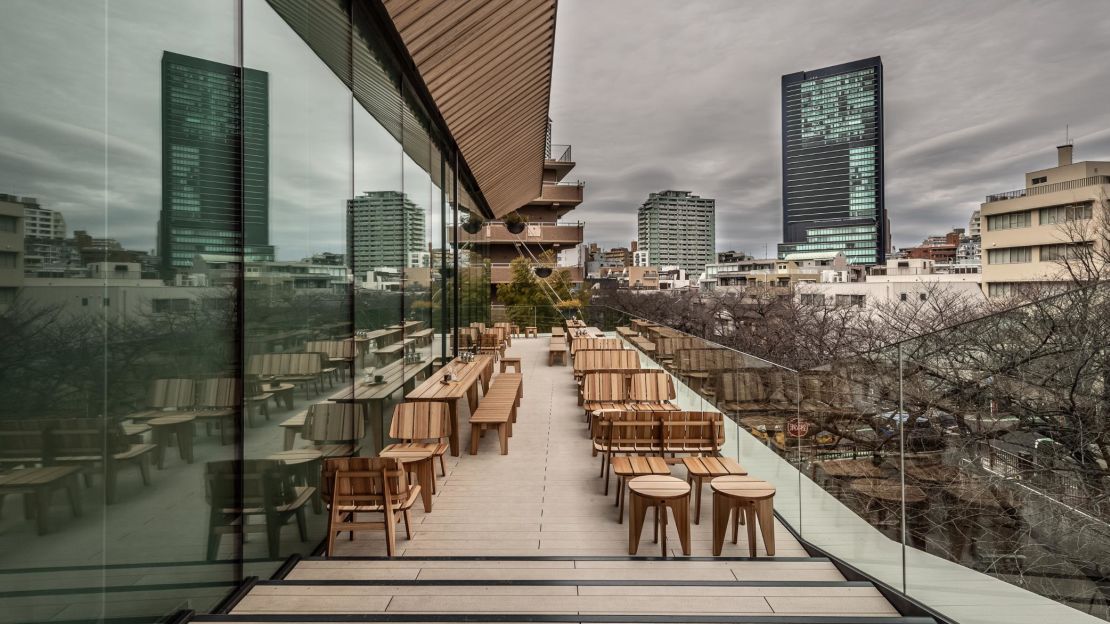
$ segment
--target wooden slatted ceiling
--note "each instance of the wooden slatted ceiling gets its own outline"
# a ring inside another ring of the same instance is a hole
[[[540,196],[551,81],[557,0],[382,0],[494,215],[501,217]]]

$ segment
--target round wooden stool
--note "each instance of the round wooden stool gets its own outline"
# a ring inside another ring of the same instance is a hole
[[[397,459],[409,473],[414,475],[417,482],[421,487],[421,494],[424,511],[429,514],[432,510],[433,498],[436,489],[434,470],[434,450],[427,445],[416,443],[402,443],[388,446],[378,454],[382,457],[391,457]]]
[[[690,555],[689,495],[692,489],[688,483],[675,477],[655,475],[637,477],[628,481],[628,487],[631,494],[629,510],[629,555],[636,555],[648,506],[655,508],[655,542],[660,542],[662,556],[667,557],[667,511],[669,507],[674,517],[684,555]]]
[[[734,513],[732,539],[735,545],[738,541],[738,527],[741,512],[746,515],[746,524],[750,557],[756,557],[755,531],[757,519],[768,556],[775,556],[773,503],[775,488],[767,482],[749,476],[721,476],[713,479],[710,483],[713,494],[713,555],[718,556],[722,553],[724,539],[730,515]]]
[[[166,450],[170,445],[174,436],[176,435],[179,453],[180,457],[188,463],[193,463],[193,445],[195,416],[187,414],[178,414],[159,417],[151,419],[145,422],[153,429],[152,437],[156,445],[155,456],[156,468],[163,469]]]
[[[514,372],[518,373],[522,373],[521,358],[517,357],[502,357],[500,361],[500,372],[503,373],[507,372],[507,367],[510,366],[514,367]]]

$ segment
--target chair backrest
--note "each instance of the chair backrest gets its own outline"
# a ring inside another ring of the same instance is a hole
[[[365,434],[365,419],[366,407],[360,403],[341,403],[325,402],[310,405],[306,414],[305,424],[302,433],[302,438],[315,442],[348,442],[361,440]]]
[[[384,506],[387,496],[393,504],[400,504],[407,499],[410,489],[406,473],[395,458],[350,457],[329,459],[324,462],[321,485],[321,496],[327,504],[342,507],[371,507]]]
[[[652,370],[632,373],[630,377],[630,387],[628,392],[629,400],[634,401],[651,402],[668,401],[676,398],[676,390],[671,376],[664,371]]]
[[[46,451],[44,455],[44,464],[52,463],[53,459],[83,457],[97,459],[102,458],[105,453],[112,454],[127,450],[130,446],[119,423],[108,423],[102,418],[81,418],[79,419],[61,419],[44,423],[46,427]]]
[[[20,460],[41,458],[44,453],[44,432],[45,422],[37,419],[28,420],[0,419],[0,459]]]
[[[571,344],[571,351],[576,354],[580,350],[620,350],[624,349],[624,342],[618,338],[575,337],[574,337]]]
[[[620,369],[633,369],[640,368],[640,360],[638,352],[626,349],[614,350],[583,349],[576,352],[574,363],[574,372],[581,373],[597,370]]]
[[[595,419],[592,433],[594,440],[607,448],[619,448],[626,451],[631,449],[643,453],[661,453],[663,449],[663,433],[662,422],[657,412],[627,411],[610,411],[600,413],[599,417]]]
[[[193,406],[196,400],[195,391],[195,385],[192,379],[158,379],[152,382],[147,404],[150,408],[185,408]]]
[[[656,412],[655,416],[659,418],[662,424],[662,435],[666,450],[697,449],[718,450],[723,447],[725,441],[724,420],[723,414],[715,412],[674,411],[670,412]]]
[[[583,378],[582,393],[584,401],[623,401],[628,400],[628,394],[625,374],[619,372],[597,371],[584,374]]]
[[[503,340],[499,332],[495,331],[490,331],[482,333],[481,338],[480,347],[485,348],[500,348],[501,344]]]
[[[279,506],[291,503],[296,499],[297,494],[292,475],[282,463],[274,460],[248,459],[241,462],[234,460],[215,461],[206,463],[206,499],[211,506],[226,510],[260,513],[272,510]],[[237,507],[237,497],[241,494],[243,503],[241,507]]]
[[[242,385],[237,378],[211,378],[200,381],[197,405],[201,407],[221,408],[236,407],[242,404]]]
[[[344,340],[332,340],[310,341],[305,343],[305,351],[325,353],[330,358],[336,358],[351,359],[355,357],[356,353],[356,346],[352,339]]]
[[[559,336],[565,336],[565,331],[563,327],[553,326],[551,329],[551,333],[552,337]]]
[[[656,347],[656,355],[664,357],[673,357],[680,349],[690,349],[697,348],[706,344],[699,339],[687,336],[662,336],[655,341]]]
[[[389,431],[389,437],[408,442],[430,440],[440,440],[450,435],[449,409],[447,404],[439,401],[417,401],[397,404],[395,408]]]

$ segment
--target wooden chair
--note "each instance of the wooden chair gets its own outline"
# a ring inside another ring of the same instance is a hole
[[[587,423],[591,423],[591,415],[594,411],[615,409],[624,410],[628,399],[626,376],[620,372],[599,371],[590,373],[584,374],[582,385],[583,407],[585,411],[585,419]]]
[[[594,454],[601,453],[601,476],[605,478],[604,493],[608,494],[610,475],[609,469],[614,455],[661,455],[663,451],[663,424],[656,414],[647,412],[625,411],[609,411],[601,414],[592,427]]]
[[[323,470],[323,497],[329,509],[328,531],[326,555],[331,556],[335,551],[335,538],[338,533],[349,531],[353,541],[355,531],[384,529],[386,534],[387,555],[393,558],[396,548],[396,524],[403,517],[408,539],[412,538],[410,510],[420,494],[420,485],[409,485],[406,472],[395,458],[332,458],[325,462]],[[357,513],[376,513],[384,515],[381,522],[358,521]]]
[[[305,421],[301,433],[302,438],[311,442],[315,448],[323,453],[324,457],[354,456],[360,449],[365,433],[366,409],[364,405],[359,403],[343,403],[325,402],[311,405],[306,412]]]
[[[579,379],[587,372],[598,370],[629,369],[637,369],[641,367],[639,354],[635,351],[622,349],[616,350],[582,349],[575,353],[574,368],[574,378]]]
[[[206,434],[211,436],[211,427],[214,422],[220,431],[221,443],[226,445],[232,442],[232,434],[239,407],[243,402],[242,384],[238,378],[213,378],[200,381],[195,413],[198,419],[204,421]]]
[[[44,465],[76,464],[88,467],[98,465],[103,466],[105,477],[105,491],[107,504],[115,503],[117,476],[122,464],[132,464],[138,467],[144,485],[150,485],[150,456],[156,448],[155,444],[130,443],[119,423],[107,423],[103,418],[86,418],[82,419],[65,419],[49,422],[46,430],[48,455],[44,459]]]
[[[228,460],[208,463],[206,467],[206,498],[210,507],[207,549],[207,560],[216,560],[221,535],[254,532],[266,532],[269,558],[276,559],[280,557],[280,530],[292,518],[296,519],[301,542],[308,540],[305,512],[305,506],[316,492],[316,488],[309,486],[296,486],[292,475],[281,462],[270,460]],[[265,517],[265,524],[249,524],[247,518],[260,515]],[[242,506],[236,504],[241,494]]]
[[[326,354],[328,361],[328,367],[337,374],[339,368],[343,368],[347,373],[348,378],[352,378],[354,365],[358,351],[353,338],[343,340],[333,340],[309,341],[305,343],[304,352],[318,352]]]
[[[171,409],[182,411],[190,411],[196,403],[195,383],[192,379],[178,378],[169,379],[158,379],[152,382],[145,405],[147,409],[127,415],[126,418],[136,421],[147,420],[165,415],[164,410]]]
[[[505,343],[500,332],[494,331],[481,333],[479,348],[480,352],[494,355],[495,361],[505,354]]]
[[[677,395],[672,376],[664,371],[655,370],[633,372],[629,377],[628,403],[631,409],[647,411],[678,410],[678,406],[672,403]]]
[[[438,457],[442,475],[446,477],[445,461],[444,457],[449,447],[447,440],[450,434],[451,423],[449,409],[446,403],[435,401],[419,401],[396,404],[388,433],[391,438],[401,440],[403,444],[421,444],[433,451],[433,456]],[[394,444],[386,447],[383,451],[398,446]]]

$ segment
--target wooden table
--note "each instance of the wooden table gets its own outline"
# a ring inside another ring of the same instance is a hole
[[[155,454],[155,462],[158,469],[163,469],[166,450],[176,435],[180,458],[190,464],[194,462],[193,445],[195,415],[181,414],[179,415],[169,415],[145,421],[153,430],[153,440],[156,445]]]
[[[580,320],[576,319],[566,320],[566,326],[571,329],[578,328],[582,328],[586,327],[585,321]]]
[[[739,476],[746,476],[748,473],[746,469],[733,459],[726,457],[686,457],[682,461],[688,473],[688,480],[696,487],[695,494],[695,524],[700,524],[700,513],[703,484],[704,479],[708,478],[711,480],[718,477],[734,475]]]
[[[384,432],[386,428],[384,422],[385,418],[384,404],[397,390],[405,388],[428,369],[428,363],[406,364],[398,360],[379,371],[383,379],[381,383],[370,383],[360,380],[344,387],[327,398],[331,401],[341,403],[361,403],[366,406],[367,430],[373,434],[373,455],[385,445]],[[290,449],[290,439],[287,432],[286,445]]]
[[[630,519],[629,528],[629,555],[636,555],[648,506],[655,508],[655,541],[660,542],[662,556],[666,558],[667,509],[670,508],[674,516],[681,543],[683,555],[690,556],[689,494],[691,489],[689,484],[681,479],[669,476],[650,475],[634,478],[627,482],[631,496],[629,510]]]
[[[440,401],[448,404],[451,420],[451,429],[449,439],[451,455],[456,457],[460,454],[458,403],[463,397],[467,398],[470,411],[473,415],[478,405],[478,383],[481,382],[484,390],[488,390],[489,381],[493,373],[494,356],[487,354],[480,354],[471,363],[464,363],[457,357],[431,376],[406,396],[407,401]],[[442,378],[447,373],[452,373],[454,380],[448,383],[443,383]]]
[[[78,483],[79,468],[75,466],[52,466],[46,467],[19,469],[7,474],[0,475],[0,497],[9,494],[23,494],[25,514],[29,518],[33,515],[36,520],[38,535],[46,535],[49,531],[50,496],[55,489],[65,489],[67,494],[73,517],[80,517],[82,513],[80,487]]]
[[[642,476],[654,475],[663,476],[671,476],[670,468],[663,457],[651,456],[631,455],[633,456],[620,456],[612,458],[611,464],[614,474],[618,477],[616,494],[618,511],[618,522],[623,524],[625,494],[626,490],[625,483],[629,480]]]
[[[269,455],[266,459],[279,461],[289,468],[298,484],[316,488],[313,497],[313,511],[318,514],[322,512],[322,506],[320,480],[321,475],[320,462],[323,457],[323,453],[317,449],[305,448],[304,449],[290,450],[280,452]]]
[[[424,510],[427,514],[432,511],[433,497],[435,486],[434,466],[433,462],[434,456],[433,450],[422,444],[416,443],[412,444],[397,444],[388,449],[381,452],[380,457],[391,457],[397,459],[406,469],[415,474],[418,483],[421,487],[421,494]]]
[[[746,476],[724,476],[713,479],[710,483],[713,493],[713,554],[718,557],[723,549],[724,537],[731,514],[735,513],[733,520],[733,544],[737,543],[738,522],[741,511],[746,514],[746,524],[750,557],[756,557],[756,543],[755,532],[757,520],[768,556],[774,556],[775,552],[773,498],[776,491],[774,487],[765,481]]]
[[[293,409],[293,404],[295,385],[291,383],[284,383],[269,381],[261,382],[261,389],[263,393],[269,393],[273,395],[275,402],[279,404],[284,403],[286,409]]]

